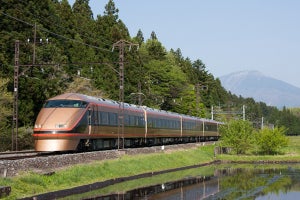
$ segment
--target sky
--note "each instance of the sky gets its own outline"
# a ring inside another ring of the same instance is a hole
[[[193,61],[200,59],[205,64],[207,69],[214,77],[218,77],[232,73],[247,70],[254,70],[262,72],[264,75],[284,81],[300,88],[300,0],[114,0],[115,5],[119,10],[119,17],[127,27],[132,37],[136,36],[139,29],[142,31],[145,39],[149,39],[152,31],[156,33],[158,39],[167,50],[180,48],[183,56],[189,58]],[[89,3],[96,20],[96,15],[103,15],[104,9],[109,0],[90,0]],[[75,0],[69,0],[71,6]]]

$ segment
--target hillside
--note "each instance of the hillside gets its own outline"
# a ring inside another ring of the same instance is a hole
[[[221,82],[224,88],[234,94],[243,96],[244,97],[249,97],[253,98],[257,101],[265,102],[268,106],[275,106],[281,109],[283,106],[290,107],[300,107],[300,89],[283,81],[269,77],[257,71],[241,71],[224,76],[220,77]]]
[[[119,11],[112,0],[108,0],[103,14],[94,19],[93,14],[88,1],[82,1],[76,0],[72,6],[66,1],[41,1],[35,0],[30,3],[23,1],[14,0],[1,2],[0,27],[0,66],[0,88],[1,94],[9,94],[9,98],[2,98],[0,102],[0,149],[6,150],[11,149],[13,109],[14,103],[12,96],[18,98],[18,123],[19,128],[18,136],[23,141],[18,143],[20,148],[32,148],[32,134],[26,129],[34,127],[35,120],[45,101],[54,96],[67,92],[79,92],[85,94],[99,96],[115,100],[121,99],[119,95],[124,93],[124,102],[144,105],[149,107],[205,118],[211,118],[211,107],[218,109],[219,113],[214,115],[214,119],[220,121],[240,117],[233,115],[225,115],[234,111],[239,111],[245,104],[247,120],[255,122],[263,116],[266,122],[281,126],[289,127],[291,133],[300,133],[300,119],[287,110],[281,111],[274,107],[269,107],[263,103],[257,103],[251,98],[244,99],[227,92],[222,86],[220,80],[214,77],[201,59],[192,60],[188,57],[184,57],[180,48],[174,49],[167,49],[153,30],[149,36],[144,36],[142,30],[138,30],[136,36],[131,36],[126,25],[119,17]],[[16,74],[15,59],[18,51],[18,58],[19,72]],[[139,103],[137,94],[142,94],[143,98]],[[252,94],[258,90],[248,87]],[[240,82],[231,81],[236,86],[241,85]],[[18,77],[17,90],[13,87]],[[124,75],[120,74],[120,68],[124,68]],[[287,96],[284,92],[276,96]],[[290,99],[297,100],[295,96],[289,96]],[[282,92],[289,90],[283,87]],[[276,92],[269,89],[271,94]],[[124,81],[124,85],[119,84]]]

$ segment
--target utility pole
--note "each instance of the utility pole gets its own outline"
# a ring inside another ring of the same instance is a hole
[[[138,102],[139,106],[142,106],[142,99],[141,94],[142,96],[141,86],[141,82],[139,82],[138,85]]]
[[[214,120],[214,108],[215,107],[211,106],[211,120]]]
[[[26,65],[20,65],[19,61],[20,53],[20,41],[18,40],[15,41],[15,52],[14,71],[14,83],[13,102],[13,114],[12,133],[12,151],[18,151],[18,122],[19,118],[18,107],[18,98],[19,90],[18,92],[19,86],[19,77],[20,75],[19,70],[20,66],[32,67],[42,65],[40,64],[35,64],[36,56],[36,31],[37,27],[35,22],[34,31],[34,35],[33,42],[34,40],[33,47],[33,53],[32,64]],[[30,41],[28,38],[28,42]],[[48,38],[46,41],[48,42]],[[24,72],[25,71],[21,72],[24,73]]]
[[[119,50],[119,102],[118,121],[118,149],[122,148],[123,150],[124,148],[124,116],[125,118],[124,111],[124,55],[125,47],[129,47],[129,49],[130,51],[132,46],[137,46],[138,49],[138,44],[136,44],[123,40],[121,40],[113,44],[113,50],[116,48],[120,49]]]
[[[14,75],[14,84],[13,103],[13,115],[12,134],[12,151],[14,151],[14,148],[17,152],[18,148],[18,86],[19,68],[19,48],[20,42],[21,41],[17,40],[15,42],[15,56]]]
[[[35,64],[36,56],[36,23],[35,23],[34,27],[34,31],[33,46],[33,57],[32,64],[34,65]]]
[[[201,97],[200,94],[200,90],[206,90],[208,89],[207,85],[204,85],[200,83],[198,83],[195,85],[196,95],[196,103],[197,115],[201,116],[200,115],[200,104],[199,106]]]
[[[243,115],[243,121],[245,121],[245,113],[246,115],[245,110],[245,106],[244,104],[242,108],[243,110],[242,109]]]

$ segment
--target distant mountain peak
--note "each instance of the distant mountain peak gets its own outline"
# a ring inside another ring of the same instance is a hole
[[[251,75],[264,76],[262,73],[256,70],[243,70],[245,71],[240,71],[229,74],[229,75],[233,75],[246,76]]]
[[[239,71],[231,74],[220,77],[221,82],[224,88],[234,94],[252,98],[258,101],[264,102],[268,105],[272,106],[281,107],[285,106],[288,107],[300,107],[300,89],[292,85],[277,79],[269,77],[258,71]]]

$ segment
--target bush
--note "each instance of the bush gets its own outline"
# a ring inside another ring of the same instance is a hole
[[[277,128],[279,127],[277,127],[273,129],[267,128],[265,128],[255,133],[255,136],[257,147],[259,151],[259,153],[264,154],[275,154],[280,153],[280,150],[288,145],[288,139],[285,135],[285,134],[287,131],[287,129],[283,127]]]
[[[230,147],[231,147],[233,151],[237,154],[244,154],[253,146],[254,140],[253,130],[254,130],[250,122],[249,121],[237,120],[232,120],[227,123],[221,126],[220,128],[221,138],[220,137],[221,142],[221,146]]]

